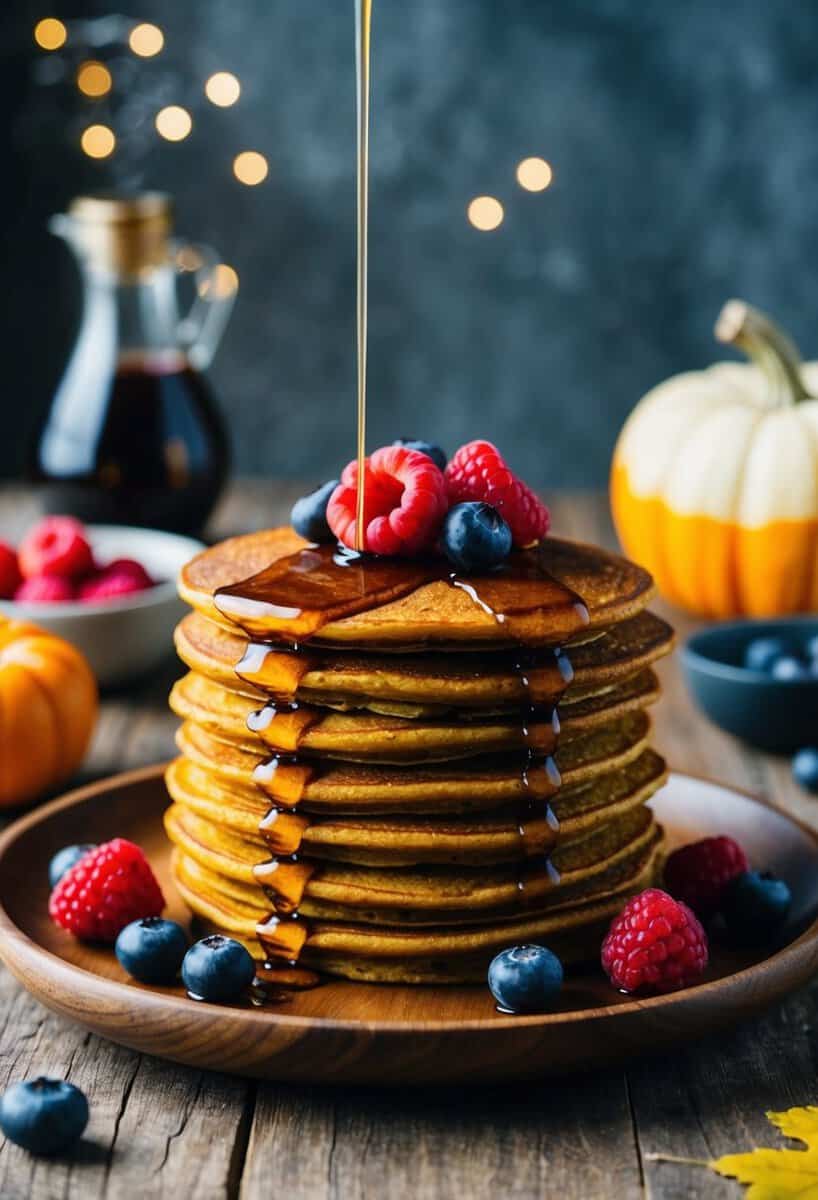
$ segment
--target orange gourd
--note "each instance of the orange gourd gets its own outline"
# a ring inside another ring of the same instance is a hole
[[[789,338],[762,314],[741,301],[729,301],[716,324],[717,339],[746,351],[753,364],[719,363],[706,370],[678,375],[658,385],[641,400],[624,426],[615,450],[611,478],[611,502],[616,529],[626,553],[651,571],[664,597],[702,617],[765,616],[818,609],[818,399],[818,363],[803,363]]]
[[[70,644],[33,624],[0,618],[0,808],[17,805],[34,799],[58,784],[78,767],[86,751],[96,720],[98,708],[97,686],[92,671],[81,653]]]

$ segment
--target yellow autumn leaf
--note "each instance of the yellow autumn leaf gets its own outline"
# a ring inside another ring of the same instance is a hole
[[[806,1106],[777,1113],[767,1112],[767,1117],[785,1136],[803,1142],[807,1150],[758,1148],[746,1153],[723,1156],[707,1164],[715,1171],[749,1185],[745,1200],[818,1200],[818,1106]]]

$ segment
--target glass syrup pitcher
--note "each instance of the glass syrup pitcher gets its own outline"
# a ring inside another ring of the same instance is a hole
[[[83,283],[83,311],[75,345],[31,454],[30,474],[42,487],[46,510],[74,515],[85,521],[133,524],[193,534],[201,531],[225,482],[229,458],[227,433],[203,374],[214,354],[230,314],[237,289],[236,275],[207,247],[172,240],[170,198],[157,192],[125,197],[78,197],[66,213],[52,217],[49,228],[69,244],[79,261]],[[188,274],[195,287],[195,299],[187,315],[180,316],[177,292],[178,276]]]

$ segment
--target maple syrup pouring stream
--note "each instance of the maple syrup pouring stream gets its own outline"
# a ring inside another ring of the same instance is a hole
[[[357,300],[356,323],[357,347],[357,477],[355,550],[364,551],[366,407],[368,300],[368,191],[369,157],[370,61],[371,0],[355,0],[356,51],[357,147]]]

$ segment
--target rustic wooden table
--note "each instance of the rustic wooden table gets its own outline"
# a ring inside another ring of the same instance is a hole
[[[818,1017],[818,981],[752,1024],[625,1068],[535,1085],[422,1091],[293,1087],[263,1084],[188,1069],[118,1048],[52,1016],[26,995],[0,967],[0,1091],[12,1081],[43,1073],[66,1077],[85,1090],[91,1105],[91,1123],[77,1155],[65,1161],[36,1160],[0,1138],[0,1196],[5,1200],[108,1197],[226,1197],[319,1200],[332,1197],[494,1200],[539,1198],[736,1197],[739,1187],[681,1159],[705,1160],[761,1144],[778,1144],[765,1121],[765,1110],[818,1102],[814,1026]],[[695,714],[673,661],[661,670],[666,694],[656,715],[658,745],[676,768],[717,778],[766,798],[810,824],[818,825],[818,804],[792,785],[787,763],[749,752]],[[166,693],[179,668],[170,661],[164,677],[106,700],[85,775],[93,778],[171,756],[175,721],[165,708]],[[246,482],[235,487],[212,524],[213,537],[283,521],[300,488]],[[553,498],[554,527],[563,535],[612,544],[606,501],[586,495]],[[0,533],[14,537],[35,512],[30,496],[8,488],[0,497]],[[670,614],[682,635],[687,623]]]

